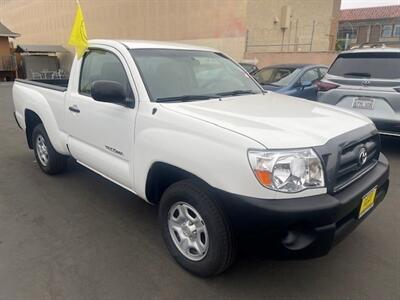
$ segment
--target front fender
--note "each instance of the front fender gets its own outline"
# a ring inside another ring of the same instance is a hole
[[[250,167],[247,156],[248,149],[253,148],[263,149],[262,145],[242,135],[203,121],[164,109],[160,109],[156,114],[139,113],[136,124],[134,158],[134,170],[135,190],[138,195],[146,199],[146,184],[148,172],[154,163],[161,162],[174,166],[192,174],[212,186],[219,189],[242,195],[251,195],[261,197],[273,197],[274,192],[266,189],[259,184]]]

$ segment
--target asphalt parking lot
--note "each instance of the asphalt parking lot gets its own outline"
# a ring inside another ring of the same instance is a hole
[[[227,272],[217,278],[205,280],[194,277],[181,269],[169,256],[160,235],[157,219],[157,210],[123,189],[72,162],[67,173],[54,177],[44,175],[34,161],[33,153],[28,150],[24,136],[14,121],[10,84],[0,84],[0,300],[41,299],[202,299],[400,299],[400,202],[398,198],[400,191],[400,139],[383,139],[383,150],[391,164],[391,185],[386,199],[363,224],[325,257],[313,260],[287,261],[249,257],[242,258]]]

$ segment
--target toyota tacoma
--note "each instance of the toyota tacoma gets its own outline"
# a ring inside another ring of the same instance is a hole
[[[65,171],[68,157],[135,194],[149,203],[158,206],[162,234],[169,252],[182,267],[198,276],[207,277],[221,273],[233,263],[238,249],[252,245],[243,243],[250,236],[257,235],[256,243],[272,238],[287,253],[310,253],[312,257],[322,256],[369,215],[385,196],[389,183],[389,164],[381,151],[378,130],[367,117],[344,109],[265,91],[239,64],[216,50],[202,47],[158,42],[134,41],[92,40],[84,56],[74,60],[69,80],[17,80],[12,87],[16,121],[25,133],[29,148],[33,150],[38,164],[44,173],[52,175]]]

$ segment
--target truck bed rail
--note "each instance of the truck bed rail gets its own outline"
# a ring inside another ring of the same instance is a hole
[[[40,87],[54,90],[62,92],[66,92],[68,84],[68,79],[60,79],[40,80],[31,80],[21,79],[17,79],[14,81],[23,83]]]

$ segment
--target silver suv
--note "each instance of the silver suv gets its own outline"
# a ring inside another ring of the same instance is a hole
[[[327,73],[321,81],[317,82],[318,90],[318,101],[321,102],[346,108],[365,115],[373,121],[381,134],[396,136],[400,136],[400,49],[392,48],[383,48],[361,48],[340,53],[329,69]]]

